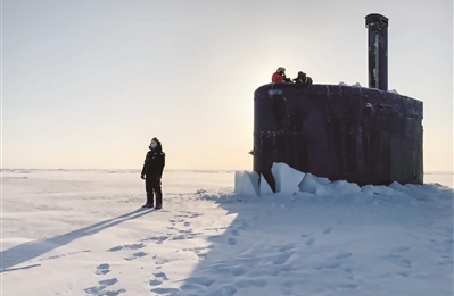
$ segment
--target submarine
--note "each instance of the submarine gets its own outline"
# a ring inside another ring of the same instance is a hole
[[[368,72],[369,88],[358,85],[349,86],[342,83],[335,85],[299,85],[292,83],[268,83],[257,88],[254,93],[254,114],[253,149],[250,153],[253,157],[253,170],[269,184],[273,192],[277,192],[271,169],[274,162],[281,162],[296,170],[332,180],[342,180],[362,186],[367,185],[388,185],[394,182],[402,184],[423,184],[423,129],[422,125],[423,113],[423,103],[417,99],[399,94],[393,90],[388,90],[388,18],[381,14],[372,13],[365,16],[365,26],[368,30]]]

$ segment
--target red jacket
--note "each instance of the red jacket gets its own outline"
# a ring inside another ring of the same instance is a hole
[[[273,73],[272,78],[272,82],[275,83],[281,83],[283,82],[283,78],[281,74],[280,73],[276,71],[276,72]]]

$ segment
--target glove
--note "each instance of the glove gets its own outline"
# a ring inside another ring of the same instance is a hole
[[[141,175],[141,179],[146,179],[146,175],[142,174]]]

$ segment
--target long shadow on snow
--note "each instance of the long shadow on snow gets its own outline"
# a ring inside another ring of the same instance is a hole
[[[101,221],[90,226],[78,229],[62,235],[57,236],[52,238],[36,240],[32,242],[19,245],[11,248],[0,253],[0,273],[7,271],[15,270],[10,268],[18,264],[25,262],[50,251],[60,246],[66,245],[74,240],[85,236],[89,236],[97,233],[102,230],[115,226],[123,222],[141,217],[143,215],[150,212],[149,210],[138,209],[121,215],[117,217]]]
[[[291,271],[292,265],[292,257],[295,253],[295,245],[292,241],[272,242],[267,241],[267,237],[279,237],[278,225],[272,225],[273,221],[266,221],[271,225],[256,225],[255,221],[262,223],[264,219],[256,220],[257,215],[268,215],[268,213],[261,213],[256,207],[258,202],[262,203],[266,197],[262,198],[232,194],[219,197],[201,196],[202,199],[212,200],[230,214],[236,214],[236,217],[222,235],[215,235],[208,238],[208,246],[194,250],[201,260],[190,276],[183,280],[179,289],[174,289],[172,295],[198,296],[203,295],[234,295],[247,293],[248,289],[257,289],[264,295],[290,295],[291,287],[289,281],[289,287],[285,287],[278,291],[268,290],[274,285],[270,281],[276,281],[280,274]],[[269,196],[265,202],[269,202],[269,210],[273,212],[273,196]],[[300,234],[295,234],[295,240],[301,240]],[[251,234],[259,240],[254,240]],[[263,244],[264,240],[268,243]]]
[[[318,254],[331,247],[325,240],[325,247],[318,245],[316,238],[328,238],[337,228],[337,217],[344,216],[321,217],[299,213],[304,208],[302,203],[293,204],[291,195],[281,196],[265,195],[261,197],[245,196],[233,194],[221,196],[200,196],[205,200],[212,200],[230,214],[236,214],[236,217],[222,235],[215,235],[208,238],[208,246],[193,249],[201,259],[189,277],[183,280],[179,289],[171,289],[172,295],[184,296],[217,295],[247,295],[253,289],[257,295],[303,295],[301,289],[309,283],[316,281],[327,272],[338,272],[339,284],[334,283],[329,287],[320,286],[324,289],[355,289],[358,284],[350,278],[351,268],[343,269],[342,264],[352,256],[351,250],[336,250],[337,254],[332,253],[332,257],[321,256],[316,259],[305,256],[313,253],[316,249]],[[444,215],[452,220],[452,189],[439,189],[434,193],[441,208],[436,207],[437,215]],[[446,240],[452,254],[452,224],[440,230],[445,232]],[[311,273],[305,275],[297,268],[300,261],[309,262]],[[282,225],[301,225],[298,232],[282,229]],[[412,199],[422,202],[421,197],[414,194]],[[350,216],[349,212],[345,212],[344,218]],[[372,199],[381,199],[372,194]],[[285,204],[285,209],[280,206],[281,202]],[[430,191],[420,193],[424,196]],[[339,204],[343,204],[342,199]]]

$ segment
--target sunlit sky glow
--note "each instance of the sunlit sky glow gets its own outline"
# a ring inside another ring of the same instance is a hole
[[[158,137],[163,143],[167,158],[167,169],[252,169],[252,157],[246,153],[253,147],[253,95],[256,88],[270,81],[272,72],[282,65],[293,78],[299,70],[306,71],[316,84],[360,83],[367,88],[367,30],[364,26],[364,16],[370,13],[380,13],[389,18],[389,88],[422,101],[424,105],[424,170],[453,170],[453,2],[449,0],[421,0],[279,1],[218,1],[214,0],[144,1],[88,0],[66,1],[56,0],[36,1],[15,0],[2,2],[2,168],[141,168],[150,137]]]

